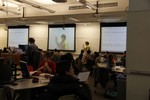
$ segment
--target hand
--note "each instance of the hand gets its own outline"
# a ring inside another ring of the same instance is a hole
[[[46,67],[42,66],[41,67],[36,70],[39,71],[45,68]]]
[[[48,67],[48,62],[45,62],[44,66],[45,64],[45,67]]]

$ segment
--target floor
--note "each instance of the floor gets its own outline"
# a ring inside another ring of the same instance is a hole
[[[98,84],[96,88],[94,88],[94,80],[92,76],[90,76],[88,82],[90,88],[92,92],[92,100],[118,100],[116,99],[112,99],[105,97],[104,92],[105,94],[105,89],[100,86],[102,85]],[[112,84],[111,80],[108,84],[108,86],[111,86]],[[96,91],[96,92],[95,93],[95,91]]]

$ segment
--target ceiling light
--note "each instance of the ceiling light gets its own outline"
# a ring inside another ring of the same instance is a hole
[[[68,18],[71,20],[76,21],[80,21],[78,19],[74,18]]]
[[[5,2],[5,6],[6,5],[10,7],[17,7],[18,5],[8,2]]]
[[[34,23],[41,24],[48,24],[48,22],[41,21],[38,21]]]
[[[16,1],[30,5],[33,7],[40,9],[45,10],[51,13],[55,13],[55,11],[44,7],[34,3],[30,2],[26,0],[16,0]]]
[[[7,13],[8,12],[18,15],[22,14],[21,13],[10,10],[6,9],[0,8],[0,11],[3,11]]]

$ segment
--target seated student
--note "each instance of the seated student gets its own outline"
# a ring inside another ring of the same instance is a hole
[[[79,100],[92,100],[91,96],[91,92],[87,84],[79,82],[79,79],[75,77],[74,76],[74,70],[72,66],[71,67],[71,62],[67,61],[61,61],[60,63],[59,61],[56,72],[57,73],[54,77],[50,79],[50,82],[48,86],[49,96],[51,97],[48,97],[49,99],[54,100],[58,100],[58,98],[65,95],[74,94],[78,97],[81,99]]]
[[[124,51],[123,56],[121,58],[122,66],[126,67],[126,51]]]
[[[80,53],[78,58],[81,60],[83,56],[84,52],[83,48]]]
[[[60,59],[61,60],[65,60],[71,62],[72,66],[74,70],[74,74],[77,75],[79,72],[78,66],[76,64],[72,54],[71,53],[67,53],[63,55],[62,55]]]
[[[56,70],[56,66],[55,62],[51,60],[51,53],[47,52],[46,54],[45,52],[44,59],[40,64],[39,68],[36,70],[39,71],[42,73],[46,73],[55,74]]]
[[[54,49],[54,52],[52,56],[52,60],[57,63],[58,62],[60,61],[61,55],[60,50]]]
[[[9,53],[8,49],[5,47],[4,46],[2,53]]]

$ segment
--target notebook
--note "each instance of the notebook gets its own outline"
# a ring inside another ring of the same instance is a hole
[[[86,82],[89,76],[90,72],[91,71],[86,71],[88,72],[80,72],[77,77],[78,78],[80,82]]]
[[[20,60],[20,66],[23,78],[31,78],[29,70],[28,71],[28,66],[27,62],[23,61]]]

